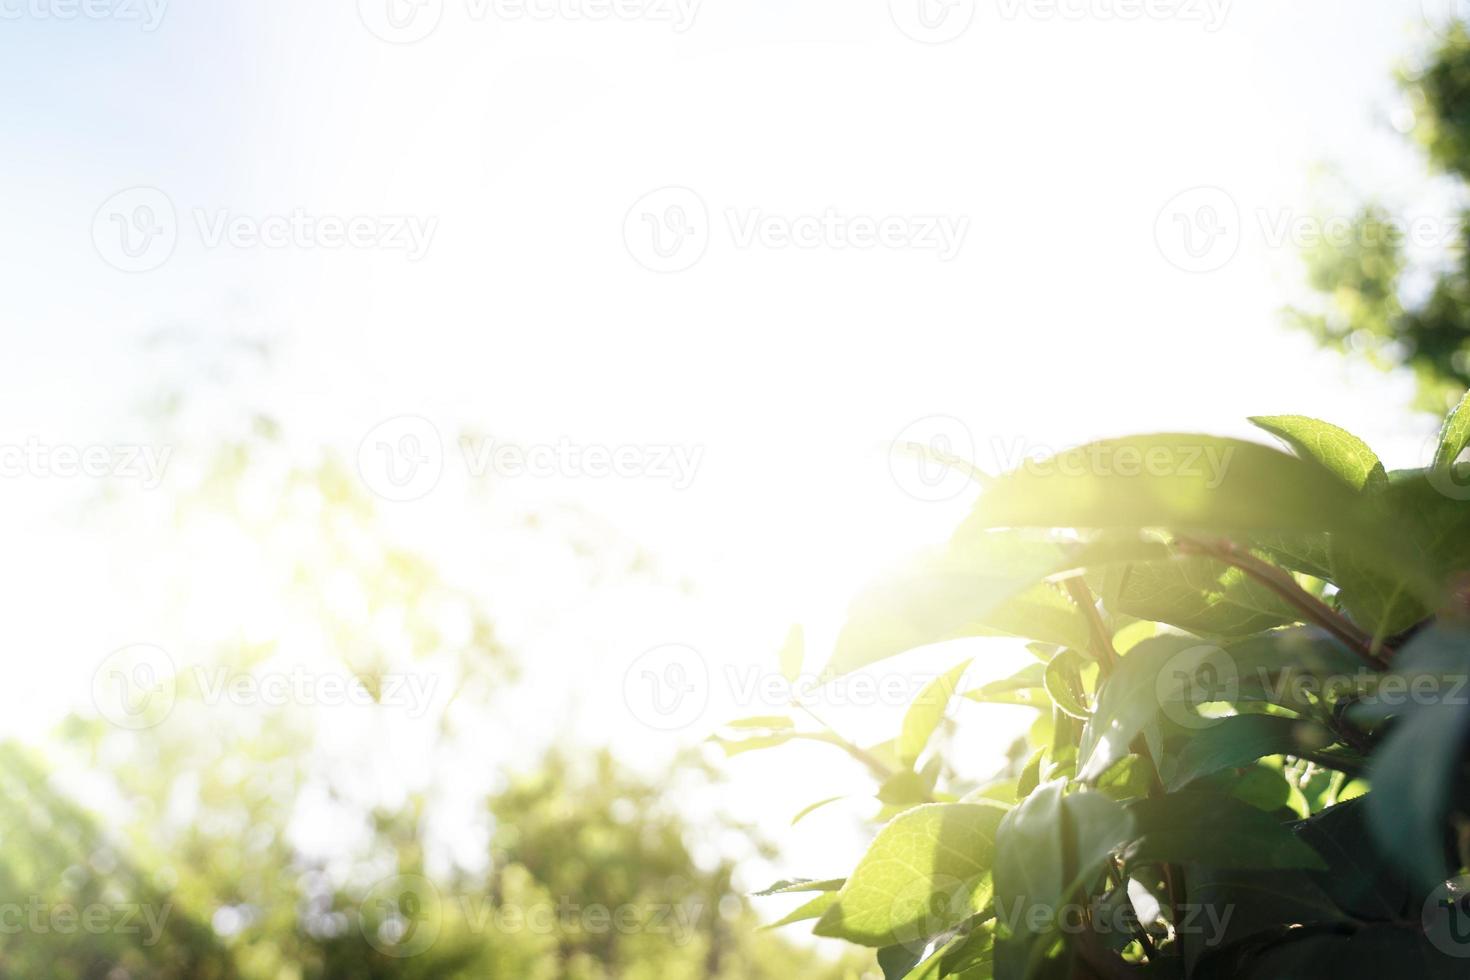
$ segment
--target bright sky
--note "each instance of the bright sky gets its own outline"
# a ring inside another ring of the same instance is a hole
[[[0,442],[114,446],[147,437],[128,412],[160,382],[192,370],[139,355],[139,339],[164,327],[195,330],[208,346],[269,336],[281,357],[266,397],[298,445],[331,444],[353,459],[371,431],[370,455],[443,439],[443,479],[415,501],[385,505],[397,532],[455,568],[495,542],[466,539],[467,462],[453,444],[467,430],[526,445],[627,448],[637,476],[594,477],[564,461],[553,478],[525,474],[503,481],[511,501],[573,503],[651,551],[693,589],[626,587],[562,594],[533,550],[492,583],[532,682],[510,726],[521,740],[560,732],[658,754],[747,709],[730,678],[771,661],[789,623],[810,623],[810,670],[819,668],[848,596],[890,560],[948,531],[966,498],[935,502],[912,469],[891,473],[886,448],[900,433],[974,450],[979,460],[1139,429],[1249,434],[1246,415],[1295,412],[1325,417],[1365,436],[1394,465],[1415,465],[1432,422],[1408,414],[1409,382],[1353,368],[1281,328],[1276,312],[1300,283],[1291,227],[1324,203],[1316,168],[1331,164],[1352,198],[1372,193],[1406,217],[1439,221],[1447,206],[1392,126],[1404,124],[1392,70],[1432,36],[1418,0],[1295,0],[1289,3],[1157,0],[1162,18],[1127,19],[1129,0],[939,0],[620,2],[648,16],[591,21],[576,0],[527,0],[541,20],[504,1],[408,0],[121,3],[104,19],[64,19],[65,0],[0,0],[0,199],[9,373],[0,397]],[[0,481],[0,528],[12,557],[0,575],[15,649],[46,665],[0,716],[23,731],[74,704],[99,656],[126,643],[151,641],[147,596],[147,542],[107,540],[63,515],[87,481],[34,477]],[[854,771],[796,751],[787,763],[740,760],[725,805],[779,830],[803,804],[858,788]],[[693,648],[711,676],[711,705],[672,736],[641,725],[621,694],[639,655],[670,643]],[[833,710],[832,720],[856,735],[884,738],[900,712]],[[818,849],[845,819],[839,812],[782,835]],[[996,732],[1016,722],[976,715],[977,759],[1004,746]],[[220,598],[239,586],[218,563],[202,565],[200,591]],[[326,247],[356,217],[368,247]],[[944,650],[905,669],[921,674],[956,661]],[[287,235],[281,248],[252,244],[260,231]],[[687,487],[669,460],[698,461]],[[377,426],[410,415],[431,427]]]

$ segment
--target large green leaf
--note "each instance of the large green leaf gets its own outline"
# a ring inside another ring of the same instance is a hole
[[[1385,849],[1399,856],[1416,883],[1432,886],[1448,877],[1445,855],[1446,821],[1470,729],[1470,688],[1465,682],[1470,675],[1470,633],[1438,625],[1422,633],[1396,656],[1394,676],[1402,682],[1397,691],[1408,692],[1390,735],[1374,754],[1367,776],[1374,790],[1368,796],[1370,825]]]
[[[956,638],[999,634],[1021,636],[1066,645],[1086,639],[1086,621],[1045,580],[1090,565],[1158,557],[1161,546],[1154,542],[1127,540],[1083,543],[1040,536],[1033,532],[1007,531],[956,536],[942,551],[924,554],[870,586],[852,606],[826,673],[838,676],[914,648]]]
[[[1357,494],[1336,475],[1320,465],[1253,442],[1191,434],[1159,434],[1096,442],[1026,466],[997,480],[985,490],[959,534],[970,535],[998,527],[1167,528],[1224,531],[1317,531],[1356,526]]]
[[[1327,869],[1325,861],[1287,826],[1261,810],[1226,795],[1188,791],[1136,802],[1130,806],[1141,838],[1128,849],[1127,860],[1133,864],[1197,863],[1223,869]]]
[[[1077,892],[1099,874],[1113,852],[1125,845],[1133,834],[1133,821],[1127,810],[1100,793],[1082,792],[1066,796],[1064,779],[1044,784],[1007,815],[1000,828],[995,868],[995,907],[1002,934],[994,949],[998,975],[1023,978],[1032,974],[1055,933],[1063,925],[1064,905],[1077,899]]]
[[[898,742],[899,761],[906,767],[912,766],[923,752],[934,732],[943,720],[950,701],[972,660],[966,660],[924,687],[906,712]]]
[[[1165,781],[1170,792],[1179,789],[1200,778],[1228,768],[1241,767],[1267,756],[1319,749],[1333,742],[1332,734],[1322,726],[1312,722],[1272,715],[1238,715],[1221,719],[1214,725],[1192,734],[1173,762]]]
[[[996,833],[1007,811],[999,807],[981,804],[934,804],[911,809],[890,822],[880,832],[814,930],[817,935],[843,939],[869,947],[921,944],[980,911],[990,899]]]
[[[1381,462],[1371,448],[1359,438],[1334,425],[1304,416],[1253,417],[1250,422],[1280,438],[1302,458],[1316,461],[1334,473],[1355,490],[1380,490],[1387,482],[1387,474]]]

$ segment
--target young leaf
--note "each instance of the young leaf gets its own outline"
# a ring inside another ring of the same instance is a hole
[[[1087,663],[1087,659],[1071,648],[1058,653],[1046,667],[1044,678],[1047,692],[1055,706],[1072,718],[1086,721],[1090,716],[1090,711],[1085,701],[1082,679],[1082,669]]]
[[[1443,470],[1453,465],[1460,455],[1470,444],[1470,392],[1468,392],[1446,419],[1443,425],[1437,449],[1432,466],[1435,470]]]
[[[843,939],[868,947],[917,944],[948,930],[981,910],[991,896],[990,871],[995,853],[996,832],[1007,811],[999,807],[981,804],[931,804],[907,811],[883,828],[813,931],[820,936]]]
[[[1122,659],[1110,679],[1102,686],[1095,711],[1085,727],[1079,749],[1080,768],[1078,778],[1087,781],[1094,780],[1129,752],[1130,743],[1158,713],[1166,699],[1182,700],[1182,692],[1198,668],[1220,653],[1220,648],[1201,643],[1196,637],[1164,636],[1144,641]]]
[[[1334,425],[1304,416],[1251,417],[1252,423],[1280,438],[1302,458],[1316,461],[1334,473],[1355,490],[1379,490],[1387,483],[1386,471],[1373,450],[1359,438]]]
[[[923,752],[933,734],[943,720],[950,701],[964,674],[973,661],[966,660],[931,682],[922,689],[906,713],[898,743],[899,762],[905,767],[911,767]]]
[[[836,903],[838,892],[824,892],[796,909],[779,920],[764,927],[769,930],[778,928],[798,922],[819,918]]]

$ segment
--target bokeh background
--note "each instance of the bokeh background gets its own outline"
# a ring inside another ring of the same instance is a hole
[[[748,897],[780,876],[828,877],[850,864],[879,805],[865,795],[861,763],[823,743],[732,753],[731,719],[787,713],[793,698],[853,743],[882,749],[913,693],[956,661],[941,647],[854,683],[815,684],[853,594],[916,547],[941,540],[976,492],[965,478],[901,449],[913,443],[994,469],[1096,437],[1157,429],[1251,436],[1247,415],[1321,416],[1363,436],[1393,466],[1421,465],[1446,395],[1470,378],[1463,257],[1465,40],[1453,2],[1126,0],[626,0],[254,0],[0,0],[0,254],[7,369],[0,391],[0,578],[12,667],[0,692],[0,972],[13,977],[853,977],[877,974],[871,961],[758,927],[795,904]],[[1025,709],[967,704],[946,733],[976,786],[1003,765]],[[974,680],[1004,677],[1025,653],[992,639]]]

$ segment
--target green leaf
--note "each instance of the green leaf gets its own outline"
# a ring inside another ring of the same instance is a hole
[[[1055,706],[1075,719],[1084,720],[1089,719],[1091,712],[1086,704],[1081,671],[1090,662],[1074,649],[1066,649],[1054,657],[1046,667],[1044,677],[1047,692]]]
[[[1065,781],[1059,780],[1043,785],[1004,818],[998,835],[995,874],[996,916],[1010,932],[996,944],[996,967],[1001,975],[1028,977],[1059,926],[1056,915],[1083,885],[1098,873],[1113,852],[1125,844],[1132,835],[1133,820],[1126,810],[1100,793],[1085,792],[1064,796]],[[1028,911],[1037,907],[1051,910],[1053,916],[1037,930]]]
[[[1194,733],[1177,756],[1166,782],[1166,788],[1173,792],[1200,778],[1225,769],[1242,767],[1266,756],[1320,749],[1334,741],[1331,732],[1316,723],[1272,715],[1240,715],[1221,719],[1212,726]]]
[[[1197,863],[1225,869],[1326,869],[1327,865],[1316,851],[1296,836],[1289,827],[1263,811],[1226,795],[1189,791],[1136,802],[1130,808],[1142,837],[1126,853],[1129,864]]]
[[[949,976],[961,980],[991,980],[995,937],[993,922],[979,923],[967,934],[956,937],[912,970],[903,980],[940,980]]]
[[[1415,576],[1407,576],[1393,554],[1357,540],[1332,540],[1331,553],[1334,580],[1341,589],[1341,602],[1355,620],[1378,636],[1393,635],[1425,619],[1439,605],[1454,574],[1470,570],[1470,502],[1445,494],[1434,480],[1418,473],[1396,478],[1386,490],[1372,498],[1373,511],[1380,525],[1380,537],[1394,539],[1399,549],[1412,553]]]
[[[880,949],[877,954],[877,961],[885,980],[902,980],[907,977],[922,957],[923,948],[916,950],[901,945]]]
[[[1402,680],[1404,692],[1425,691],[1429,696],[1407,696],[1394,728],[1373,756],[1367,775],[1373,791],[1367,796],[1370,825],[1384,849],[1398,856],[1415,881],[1431,887],[1449,876],[1445,856],[1446,822],[1456,775],[1470,730],[1470,711],[1463,702],[1470,689],[1464,682],[1470,675],[1470,633],[1437,625],[1424,632],[1396,655],[1393,676]]]
[[[1334,425],[1304,416],[1251,417],[1252,423],[1280,438],[1302,458],[1315,461],[1334,473],[1355,490],[1379,490],[1387,483],[1387,475],[1381,462],[1371,448],[1359,438]]]
[[[1184,689],[1199,668],[1212,658],[1219,656],[1219,648],[1201,642],[1193,637],[1165,636],[1143,641],[1122,659],[1112,675],[1101,687],[1095,711],[1084,729],[1079,749],[1079,780],[1092,781],[1129,753],[1132,740],[1154,719],[1166,699],[1183,700]]]
[[[794,826],[815,811],[830,804],[846,798],[842,796],[823,799],[804,808],[793,817],[790,825]]]
[[[728,722],[727,727],[738,729],[790,729],[796,727],[794,722],[789,716],[755,716]]]
[[[778,928],[798,922],[814,919],[819,919],[837,902],[838,892],[824,892],[796,909],[779,920],[764,927],[769,930]]]
[[[778,655],[778,664],[783,677],[790,683],[795,683],[799,678],[804,661],[804,628],[798,624],[791,627]]]
[[[1300,613],[1267,588],[1238,569],[1205,557],[1189,556],[1161,562],[1138,563],[1131,566],[1117,598],[1117,608],[1129,616],[1165,623],[1209,637],[1235,637],[1249,635],[1298,620]]]
[[[1010,678],[992,682],[964,694],[965,698],[984,703],[1018,704],[1039,707],[1046,706],[1049,702],[1045,690],[1045,664],[1037,663],[1028,665]]]
[[[1087,625],[1075,608],[1046,583],[1047,579],[1078,568],[1107,563],[1157,557],[1162,547],[1155,542],[1129,540],[1080,543],[1017,531],[958,533],[941,552],[922,555],[869,587],[852,606],[826,672],[835,677],[917,647],[962,637],[1013,635],[1068,645],[1085,643]]]
[[[1461,454],[1470,444],[1470,392],[1467,392],[1455,409],[1448,415],[1441,430],[1439,442],[1433,463],[1433,469],[1443,470],[1452,466]]]
[[[963,676],[973,661],[966,660],[931,682],[922,689],[906,713],[898,743],[899,762],[906,767],[912,766],[923,752],[933,734],[944,718],[950,701]]]
[[[1007,811],[999,807],[981,804],[932,804],[909,810],[884,826],[814,930],[818,936],[845,939],[863,946],[878,947],[919,944],[969,918],[983,908],[991,896],[990,871],[995,854],[996,832]]]
[[[997,480],[985,490],[959,534],[976,534],[993,527],[1151,528],[1206,529],[1218,531],[1319,531],[1354,525],[1358,496],[1328,469],[1271,448],[1244,441],[1189,434],[1159,434],[1096,442],[1026,466]]]
[[[807,892],[817,892],[836,891],[841,887],[845,879],[814,880],[810,879],[793,879],[779,881],[766,889],[753,893],[757,897],[766,897],[774,895]]]

